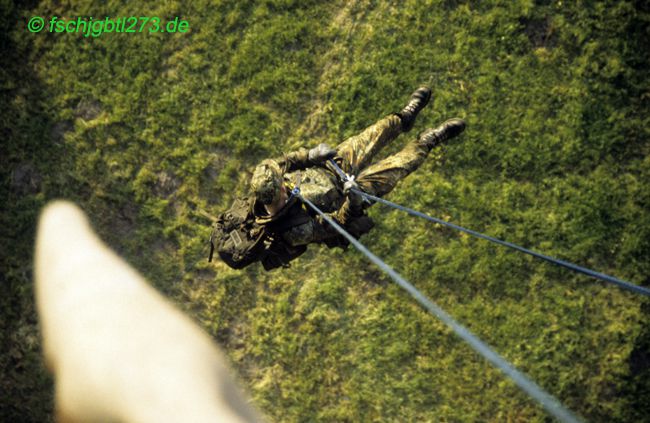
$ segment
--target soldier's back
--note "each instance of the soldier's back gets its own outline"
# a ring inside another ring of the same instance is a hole
[[[300,190],[302,195],[326,213],[338,210],[342,205],[345,199],[341,189],[338,184],[336,178],[331,172],[324,168],[314,167],[304,170],[291,172],[284,175],[285,180],[291,184],[295,184],[296,179],[299,175],[300,185]]]

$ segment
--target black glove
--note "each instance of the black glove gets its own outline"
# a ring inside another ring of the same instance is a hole
[[[333,158],[336,154],[336,150],[333,149],[326,144],[322,143],[315,147],[309,150],[308,155],[308,159],[313,163],[320,163],[329,159]]]
[[[343,186],[343,190],[344,194],[348,197],[351,205],[357,207],[359,207],[363,202],[363,196],[352,189],[360,190],[358,185],[354,179],[350,179],[345,182]]]

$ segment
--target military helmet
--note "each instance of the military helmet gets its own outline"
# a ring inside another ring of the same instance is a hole
[[[264,204],[267,205],[271,204],[273,201],[279,194],[283,179],[282,171],[276,161],[268,159],[261,162],[255,169],[251,181],[251,190],[255,197]]]

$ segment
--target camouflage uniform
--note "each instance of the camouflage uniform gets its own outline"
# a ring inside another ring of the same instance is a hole
[[[371,165],[369,163],[383,147],[396,138],[402,131],[401,120],[398,115],[394,114],[382,119],[359,134],[348,139],[337,147],[337,156],[334,161],[347,173],[351,175],[356,175],[356,181],[364,192],[380,197],[390,192],[398,182],[419,167],[428,155],[430,148],[424,143],[417,141],[410,142],[399,152]]]
[[[401,151],[374,164],[369,164],[380,150],[402,132],[402,124],[399,115],[393,114],[382,119],[359,134],[347,139],[336,148],[337,153],[334,159],[345,172],[355,176],[359,187],[364,191],[377,196],[382,196],[390,192],[398,182],[421,165],[431,148],[425,144],[417,141],[411,142]],[[310,163],[307,149],[301,149],[274,160],[279,164],[285,178],[285,183],[290,189],[295,181],[299,180],[302,195],[316,204],[357,238],[368,231],[373,227],[372,222],[360,206],[352,206],[350,201],[343,195],[342,186],[331,164]],[[269,216],[262,204],[256,204],[255,211],[257,222],[268,227],[273,239],[266,250],[281,261],[286,263],[304,252],[308,243],[322,242],[331,247],[347,245],[344,239],[320,216],[315,214],[299,201],[291,199],[278,214]]]

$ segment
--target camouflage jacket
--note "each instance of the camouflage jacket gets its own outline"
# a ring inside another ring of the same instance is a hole
[[[306,251],[306,246],[311,243],[324,243],[331,248],[338,246],[343,247],[347,246],[347,242],[330,224],[293,196],[282,209],[271,217],[261,203],[254,204],[254,214],[257,222],[267,228],[266,253],[262,261],[266,269],[283,266]],[[329,211],[328,215],[357,238],[370,230],[373,225],[372,221],[364,212],[362,207],[354,207],[343,194],[341,182],[323,164],[311,162],[308,158],[308,150],[304,148],[275,159],[284,173],[286,186],[290,189],[299,184],[302,194],[324,211]]]

